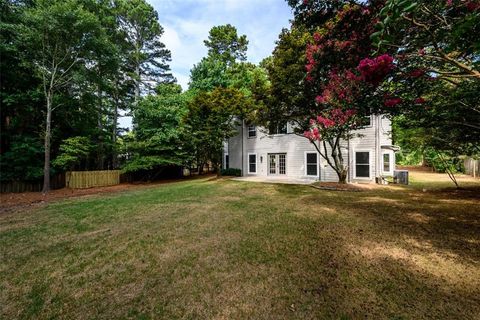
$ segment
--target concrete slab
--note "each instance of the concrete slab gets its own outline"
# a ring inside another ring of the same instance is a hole
[[[305,185],[309,185],[317,181],[310,179],[302,179],[286,177],[271,177],[251,176],[247,176],[245,177],[236,177],[231,179],[237,181],[252,182],[271,183],[284,184]]]

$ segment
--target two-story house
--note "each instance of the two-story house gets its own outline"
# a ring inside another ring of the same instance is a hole
[[[256,176],[268,178],[277,177],[299,179],[307,179],[334,182],[338,181],[337,174],[318,153],[316,149],[307,138],[294,133],[293,126],[289,123],[273,132],[269,132],[264,128],[243,123],[238,129],[239,133],[226,142],[224,148],[223,168],[240,168],[243,176]],[[348,182],[371,182],[380,181],[382,177],[392,176],[395,168],[395,148],[392,144],[391,135],[391,121],[385,117],[378,115],[372,115],[363,128],[354,132],[359,135],[347,141],[342,141],[342,147],[344,159],[349,166]]]

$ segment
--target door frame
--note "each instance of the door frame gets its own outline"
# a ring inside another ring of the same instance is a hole
[[[274,176],[286,176],[287,174],[287,153],[285,152],[281,152],[279,153],[268,153],[267,156],[267,175]],[[285,169],[285,173],[280,173],[280,155],[284,155]],[[271,156],[274,156],[275,160],[275,173],[271,173]]]

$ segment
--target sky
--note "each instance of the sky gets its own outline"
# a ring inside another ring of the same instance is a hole
[[[190,69],[208,53],[203,42],[207,38],[209,30],[214,26],[230,23],[237,28],[239,35],[245,34],[249,42],[247,57],[250,62],[257,63],[271,54],[281,29],[289,26],[289,21],[292,17],[291,9],[284,0],[147,0],[158,12],[160,24],[164,27],[165,32],[162,39],[166,46],[172,53],[172,60],[170,64],[173,74],[185,90],[188,86]]]
[[[208,53],[203,41],[207,39],[209,31],[213,26],[230,24],[236,27],[239,35],[246,35],[249,42],[247,54],[247,60],[254,63],[258,63],[272,53],[281,30],[289,27],[289,21],[293,16],[290,8],[285,0],[147,0],[155,9],[158,13],[160,23],[164,29],[164,34],[161,39],[172,54],[170,65],[173,75],[185,91],[188,87],[190,69]],[[132,117],[125,116],[118,119],[121,127],[132,127]]]

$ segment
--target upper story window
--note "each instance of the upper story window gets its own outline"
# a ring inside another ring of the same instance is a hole
[[[372,116],[370,115],[368,116],[366,116],[362,117],[362,121],[361,123],[362,127],[367,128],[367,127],[371,127],[372,125]]]
[[[279,134],[287,134],[287,124],[286,122],[284,123],[276,124],[272,124],[269,129],[269,133],[270,135]]]
[[[256,137],[256,126],[254,125],[249,125],[248,128],[248,136],[249,138]]]

